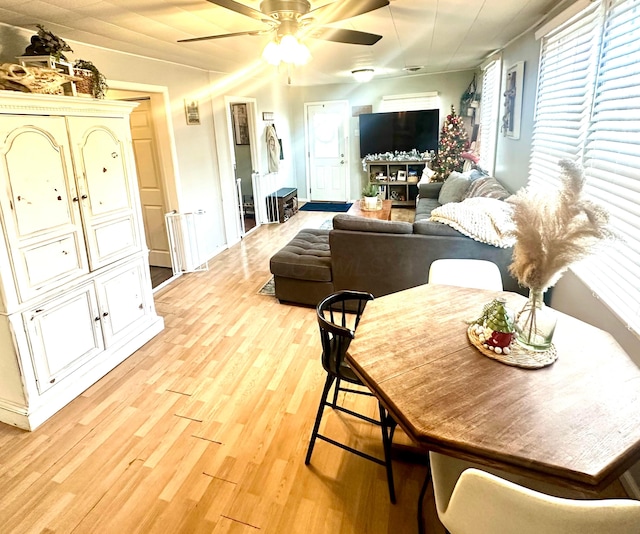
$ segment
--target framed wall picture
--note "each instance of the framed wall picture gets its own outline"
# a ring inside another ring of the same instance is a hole
[[[244,102],[239,104],[232,104],[232,116],[234,136],[235,145],[250,145],[248,123],[247,106]]]
[[[519,139],[520,135],[520,128],[524,70],[524,62],[517,62],[506,71],[506,81],[504,97],[504,114],[502,120],[502,130],[504,135],[513,139]]]
[[[397,180],[400,181],[406,181],[407,177],[406,172],[405,170],[399,170],[397,173]]]
[[[187,125],[200,125],[199,109],[199,105],[198,101],[192,100],[184,100],[185,108],[186,119]]]

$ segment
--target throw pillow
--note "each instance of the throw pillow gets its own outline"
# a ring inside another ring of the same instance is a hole
[[[460,202],[463,198],[469,186],[470,182],[469,178],[460,173],[453,171],[442,185],[438,199],[440,204],[445,204],[453,202]]]
[[[482,197],[503,200],[509,197],[510,193],[493,177],[488,176],[486,177],[476,179],[467,190],[463,198]]]

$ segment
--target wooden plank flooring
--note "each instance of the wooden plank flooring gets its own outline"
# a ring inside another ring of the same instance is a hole
[[[406,460],[393,461],[398,504],[389,503],[384,468],[319,441],[316,445],[310,466],[304,466],[304,457],[324,378],[314,309],[279,304],[275,298],[257,294],[269,277],[269,257],[304,227],[319,227],[332,214],[301,211],[285,224],[263,226],[210,263],[210,271],[185,275],[155,294],[157,310],[165,318],[165,330],[34,432],[26,432],[0,423],[0,533],[305,533],[417,533],[417,498],[426,467]],[[325,431],[374,454],[382,455],[381,440],[376,428],[327,411]],[[345,403],[376,414],[375,400],[345,398]],[[393,219],[411,220],[412,210],[394,210]],[[444,532],[433,518],[428,522],[432,533]],[[393,442],[410,444],[401,431]]]

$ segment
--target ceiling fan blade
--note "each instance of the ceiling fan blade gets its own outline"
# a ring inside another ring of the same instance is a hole
[[[271,18],[257,10],[233,0],[207,0],[211,3],[235,12],[263,22],[274,22]]]
[[[262,31],[257,31],[248,31],[231,33],[215,35],[202,37],[179,40],[176,42],[192,42],[218,39],[246,35],[254,35],[252,36],[261,35],[267,33],[272,30]]]
[[[313,38],[329,41],[349,44],[368,45],[372,45],[378,42],[382,37],[382,36],[375,34],[352,30],[327,27],[321,27],[319,28],[314,28],[309,31],[309,36]]]
[[[389,0],[364,0],[359,2],[354,1],[348,2],[334,2],[314,9],[305,15],[302,19],[312,18],[317,19],[319,23],[326,24],[339,21],[361,15],[389,5]]]

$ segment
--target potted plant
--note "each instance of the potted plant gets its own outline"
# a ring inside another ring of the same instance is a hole
[[[68,61],[63,52],[73,51],[65,41],[48,30],[42,24],[35,24],[38,29],[38,33],[31,37],[30,45],[25,49],[24,56],[36,56],[49,55],[57,61]]]
[[[83,79],[75,83],[79,92],[91,94],[95,98],[104,98],[108,89],[105,77],[91,61],[81,59],[77,59],[73,65],[75,75]]]
[[[363,188],[362,192],[364,200],[365,209],[373,210],[377,209],[378,195],[379,191],[377,185],[373,183],[369,183]]]

